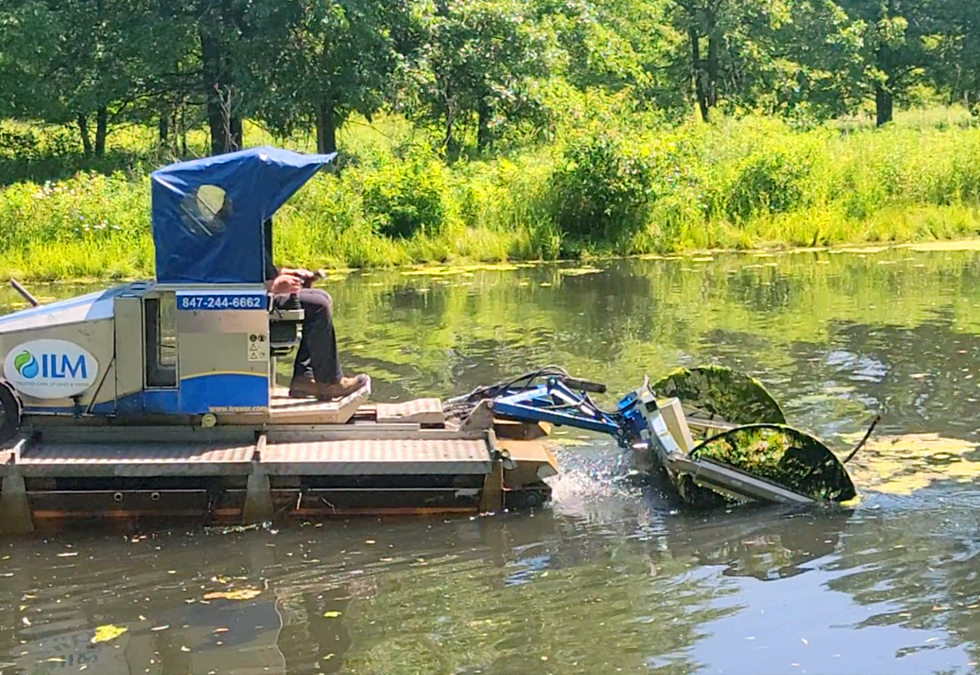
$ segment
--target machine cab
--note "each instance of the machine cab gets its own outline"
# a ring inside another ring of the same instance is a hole
[[[281,205],[336,155],[304,155],[267,146],[167,166],[151,174],[151,216],[156,268],[156,278],[0,317],[0,355],[5,356],[5,380],[16,392],[27,414],[183,415],[268,413],[275,386],[275,358],[289,352],[298,343],[303,311],[298,306],[273,307],[264,282],[272,276],[272,216]]]
[[[135,405],[147,413],[177,413],[186,414],[267,412],[275,385],[275,357],[289,352],[298,341],[302,312],[298,305],[275,307],[265,287],[265,280],[276,275],[272,266],[272,217],[278,208],[336,155],[302,155],[265,147],[167,166],[151,174],[152,221],[156,258],[156,283],[118,296],[117,306],[131,304],[130,315],[139,307],[142,336],[142,400]],[[125,310],[117,316],[117,331],[132,335],[132,320],[122,321]]]

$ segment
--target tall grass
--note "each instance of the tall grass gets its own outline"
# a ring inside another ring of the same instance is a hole
[[[341,132],[342,170],[317,177],[284,206],[277,219],[277,256],[281,261],[312,267],[375,267],[416,263],[547,259],[584,255],[664,253],[698,249],[836,245],[869,242],[906,242],[968,237],[980,234],[980,131],[961,115],[932,113],[881,129],[845,122],[799,131],[778,120],[755,117],[665,128],[639,119],[586,121],[561,129],[556,142],[491,159],[445,164],[424,132],[397,118],[350,122]],[[3,123],[0,131],[0,275],[48,279],[153,275],[153,251],[149,225],[149,170],[172,159],[155,153],[152,130],[133,127],[113,132],[107,157],[92,163],[80,157],[80,150],[66,131]],[[313,138],[272,139],[255,127],[248,128],[246,145],[269,143],[304,151],[313,150]],[[189,137],[190,151],[204,155],[206,137]]]

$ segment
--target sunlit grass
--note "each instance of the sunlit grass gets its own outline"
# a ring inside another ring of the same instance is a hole
[[[552,176],[565,163],[563,135],[554,143],[492,158],[445,164],[433,148],[432,135],[395,116],[352,121],[339,132],[343,170],[315,178],[283,208],[277,218],[277,259],[288,264],[339,269],[430,263],[458,263],[683,252],[695,250],[841,246],[868,243],[899,244],[980,237],[980,132],[964,110],[943,108],[899,113],[893,126],[880,130],[851,120],[797,132],[778,120],[754,117],[703,124],[693,120],[669,129],[642,118],[623,119],[621,129],[608,130],[650,167],[652,179],[645,221],[619,241],[572,242],[557,226]],[[5,122],[3,127],[23,136],[17,147],[0,147],[0,275],[37,279],[88,277],[152,276],[154,263],[149,227],[149,171],[175,158],[156,148],[155,131],[133,125],[112,130],[105,159],[83,159],[70,130]],[[403,239],[382,234],[388,202],[419,219],[421,230]],[[246,145],[270,144],[311,152],[316,142],[309,133],[278,140],[254,125],[246,125]],[[188,154],[206,155],[208,137],[199,131],[187,135]],[[378,201],[378,186],[398,185],[397,192]]]

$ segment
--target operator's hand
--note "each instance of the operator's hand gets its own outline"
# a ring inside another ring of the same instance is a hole
[[[288,274],[297,277],[303,281],[307,281],[312,279],[316,276],[314,272],[308,270],[302,269],[283,268],[281,271],[282,274]]]
[[[298,293],[303,287],[303,283],[298,277],[288,273],[282,273],[272,281],[270,288],[271,292],[275,294],[290,295]]]

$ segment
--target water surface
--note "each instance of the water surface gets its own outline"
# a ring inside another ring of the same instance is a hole
[[[877,413],[882,415],[875,441],[849,465],[862,499],[853,509],[797,513],[769,509],[700,515],[681,512],[654,488],[626,483],[614,442],[570,429],[553,436],[563,472],[554,482],[555,504],[532,515],[487,518],[363,519],[275,529],[68,533],[0,541],[0,674],[71,673],[178,675],[188,673],[372,674],[841,673],[963,673],[975,671],[980,649],[980,491],[977,487],[980,380],[980,256],[973,252],[922,252],[908,249],[875,253],[806,253],[609,262],[579,269],[563,265],[364,274],[330,281],[345,367],[372,375],[376,401],[431,395],[447,397],[545,364],[559,364],[620,394],[680,364],[713,362],[740,368],[765,381],[794,424],[818,434],[844,455]],[[91,643],[100,625],[127,629],[112,641]],[[40,287],[37,295],[53,298],[79,289]],[[6,293],[0,299],[9,309],[18,298]]]

